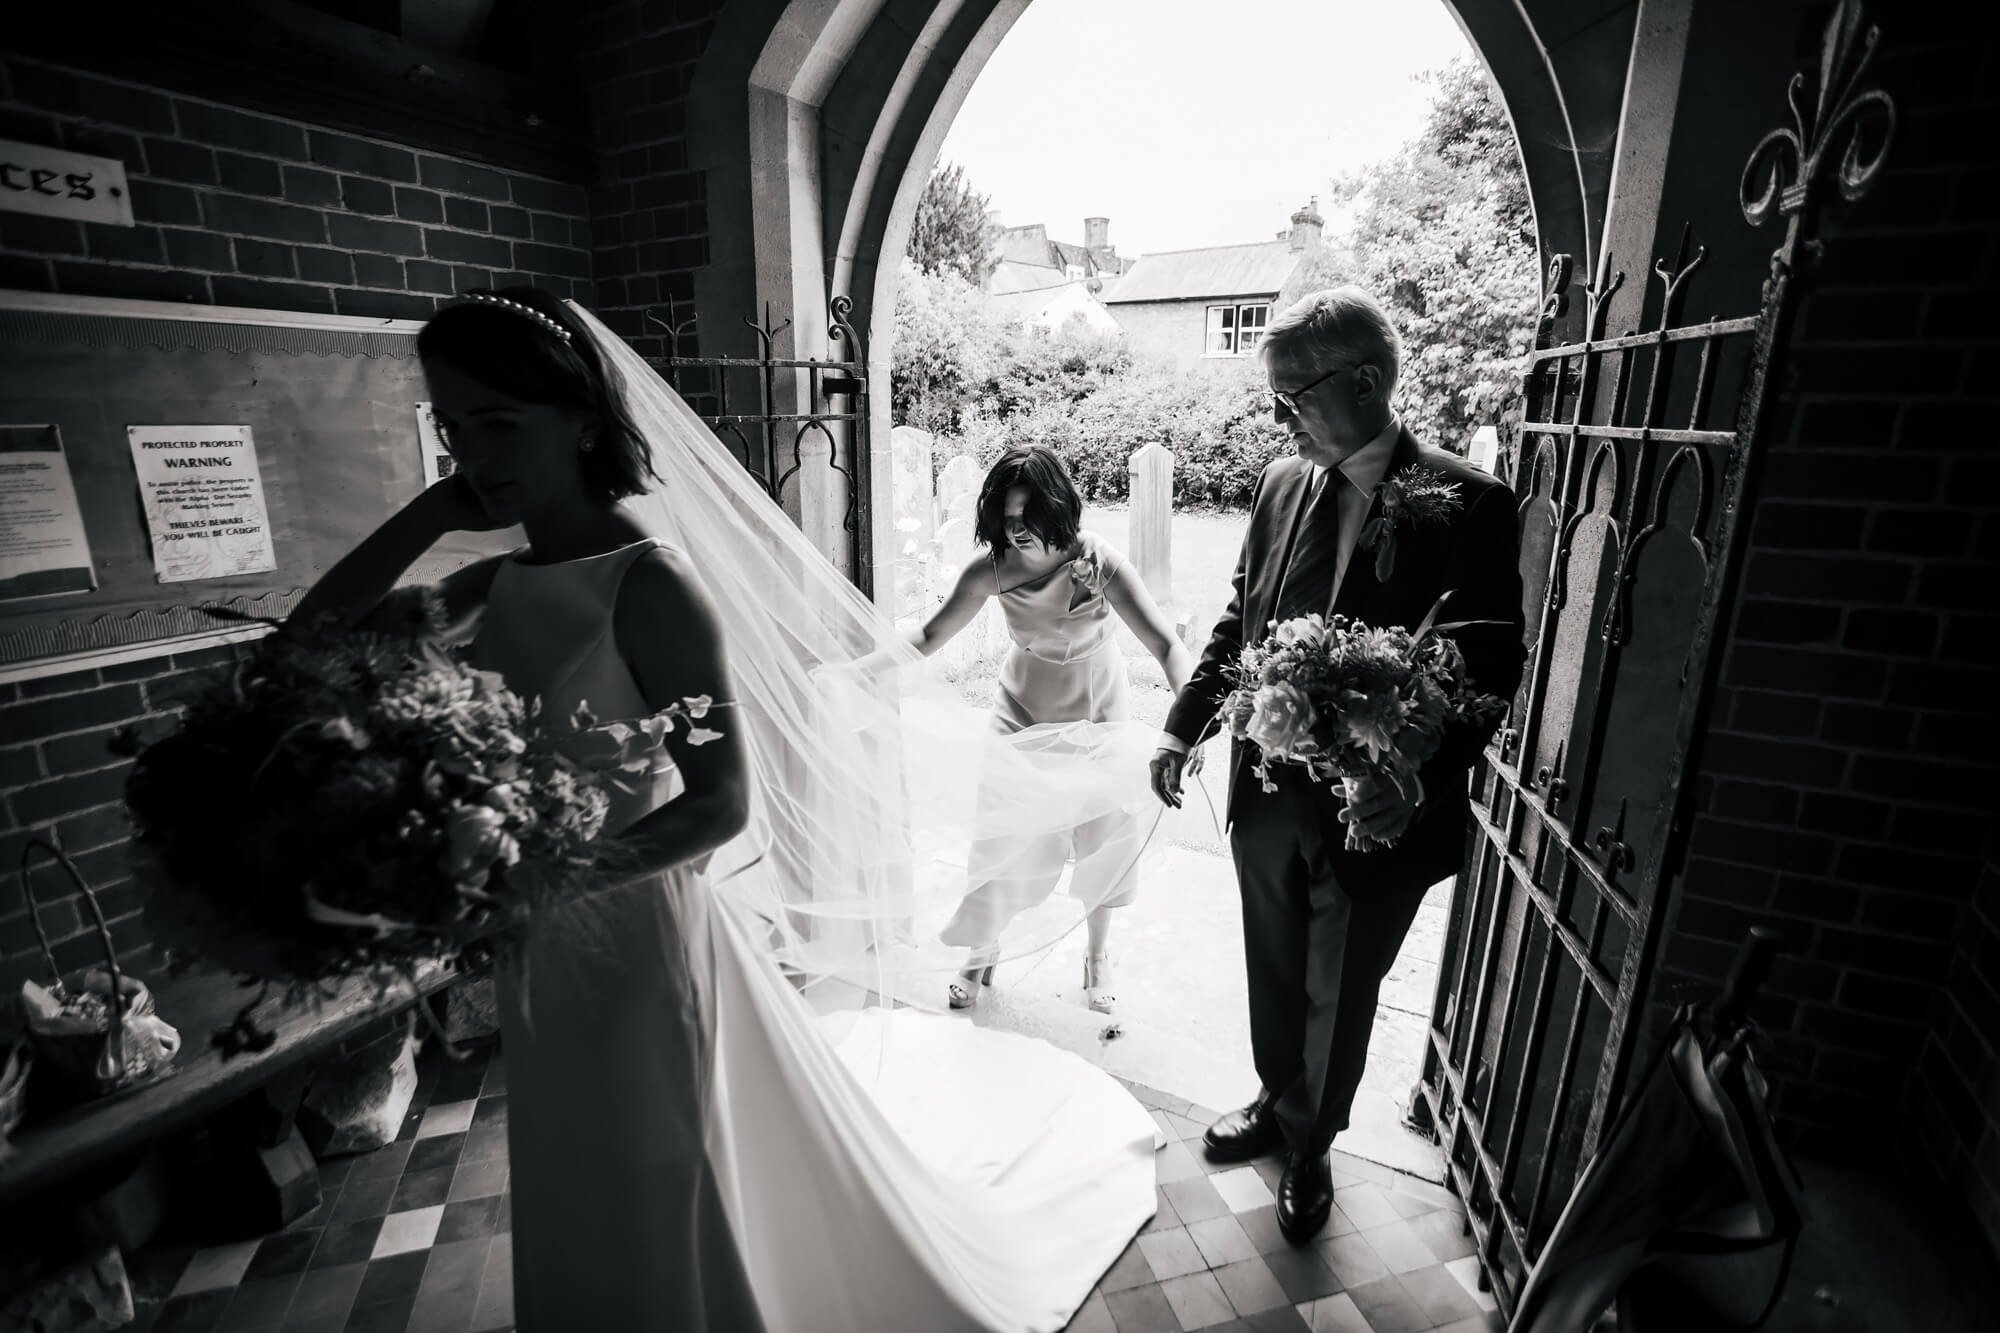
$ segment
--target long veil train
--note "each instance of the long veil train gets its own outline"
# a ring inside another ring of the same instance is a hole
[[[678,396],[617,335],[572,303],[650,444],[662,485],[629,503],[643,524],[690,555],[718,607],[738,696],[730,721],[743,729],[755,793],[749,827],[709,865],[717,911],[716,1091],[709,1146],[759,1303],[771,1330],[1060,1329],[1154,1209],[1153,1122],[1107,1074],[1046,1043],[907,1008],[906,1001],[934,1002],[959,957],[935,937],[967,892],[966,851],[977,836],[985,874],[1024,875],[1066,850],[1052,835],[1090,819],[1121,828],[1073,872],[1069,924],[1046,919],[1009,936],[1010,953],[1047,945],[1143,854],[1159,815],[1144,778],[1155,731],[1137,724],[1068,724],[1007,737],[928,675],[871,604],[827,563]],[[849,664],[884,649],[896,668],[864,677]]]

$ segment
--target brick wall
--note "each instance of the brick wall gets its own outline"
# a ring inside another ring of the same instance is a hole
[[[590,234],[584,188],[216,104],[24,58],[0,59],[0,135],[121,159],[127,166],[138,225],[128,229],[0,213],[0,288],[378,316],[425,318],[443,298],[467,287],[530,283],[592,302]],[[142,899],[126,864],[121,793],[125,769],[103,746],[117,724],[171,709],[178,690],[231,660],[226,648],[0,686],[0,995],[42,967],[15,868],[29,832],[55,829],[104,898],[120,950],[143,957],[147,940],[136,917]],[[53,900],[45,920],[65,967],[90,962],[98,949],[80,902],[65,890],[59,872],[37,869],[35,882]]]
[[[578,25],[579,63],[589,76],[596,162],[590,199],[599,310],[604,321],[648,357],[666,354],[664,331],[644,318],[649,310],[666,317],[671,301],[675,320],[693,320],[694,272],[709,262],[706,198],[702,173],[691,168],[687,140],[687,94],[696,65],[711,36],[720,0],[693,0],[668,6],[627,0],[609,0]],[[688,356],[697,352],[691,338],[679,350]]]
[[[1791,942],[1758,1014],[1775,1036],[1776,1103],[1791,1141],[1814,1154],[1878,1161],[1890,1142],[1949,1164],[1986,1152],[1985,1184],[1954,1172],[1989,1218],[2000,1168],[1993,1137],[2000,1035],[1991,861],[1981,858],[1996,801],[2000,667],[1985,648],[2000,626],[1992,590],[2000,580],[2000,463],[1992,425],[2000,416],[2000,365],[1972,281],[1991,284],[1999,259],[2000,175],[1981,157],[1976,103],[2000,66],[1991,24],[1976,34],[1942,24],[1891,24],[1874,74],[1897,101],[1900,123],[1890,171],[1868,198],[1826,218],[1826,260],[1801,308],[1768,442],[1713,723],[1702,761],[1688,867],[1663,965],[1664,996],[1683,983],[1709,990],[1750,923],[1778,924]]]
[[[1237,365],[1239,358],[1213,358],[1206,355],[1208,301],[1199,299],[1188,301],[1139,302],[1116,304],[1107,307],[1135,352],[1168,361],[1182,372]]]
[[[129,864],[129,827],[121,797],[130,762],[112,755],[108,741],[121,726],[144,719],[171,716],[188,693],[230,668],[238,649],[224,646],[0,686],[0,874],[0,995],[15,995],[23,978],[47,979],[19,874],[22,847],[33,836],[54,834],[95,892],[124,961],[144,967],[150,941],[138,916],[145,900]],[[85,904],[50,860],[39,855],[31,865],[43,925],[64,970],[103,962],[103,951]],[[16,1005],[0,1005],[0,1026],[14,1021]]]
[[[0,213],[0,288],[373,316],[425,318],[442,298],[469,287],[531,283],[591,303],[590,230],[583,187],[349,135],[19,57],[0,59],[0,136],[120,159],[128,172],[137,225],[130,228]]]
[[[2000,947],[2000,833],[1990,839],[1974,892],[1960,917],[1945,986],[1936,998],[1909,1099],[1918,1121],[1919,1148],[1942,1178],[1963,1182],[1966,1194],[1994,1250],[2000,1251],[2000,1063]]]

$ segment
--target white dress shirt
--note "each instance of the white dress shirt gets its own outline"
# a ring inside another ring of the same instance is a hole
[[[1373,501],[1374,489],[1385,479],[1400,436],[1400,422],[1393,414],[1385,428],[1336,467],[1343,488],[1336,495],[1339,528],[1336,566],[1328,606],[1337,597]],[[1306,507],[1310,506],[1321,482],[1322,467],[1309,462],[1305,463]],[[1163,730],[1158,747],[1179,754],[1187,754],[1190,748],[1179,738]],[[1246,625],[1246,643],[1251,630]]]

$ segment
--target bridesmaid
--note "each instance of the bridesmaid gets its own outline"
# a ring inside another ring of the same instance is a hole
[[[1135,571],[1117,549],[1081,529],[1082,501],[1062,461],[1046,447],[1010,449],[986,475],[977,504],[975,536],[983,551],[968,564],[942,606],[910,640],[923,655],[933,655],[966,627],[990,598],[998,597],[1013,644],[999,676],[994,706],[994,726],[1007,734],[1043,724],[1125,721],[1131,717],[1126,669],[1115,639],[1114,611],[1160,664],[1174,693],[1186,684],[1194,664]],[[1118,837],[1124,818],[1115,816],[1080,825],[1058,846],[1025,849],[1018,839],[975,844],[972,857],[973,888],[940,936],[945,943],[971,947],[966,968],[948,989],[952,1008],[970,1008],[991,979],[1000,933],[1014,916],[1046,899],[1072,856],[1082,870],[1088,855]],[[1103,858],[1121,863],[1122,880],[1114,885],[1086,887],[1075,895],[1092,902],[1083,983],[1089,1008],[1108,1015],[1116,1001],[1107,953],[1111,909],[1134,901],[1137,871],[1119,851]]]

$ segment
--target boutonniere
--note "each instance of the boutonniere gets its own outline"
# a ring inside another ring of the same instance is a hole
[[[1377,511],[1364,527],[1358,542],[1375,553],[1374,568],[1377,581],[1386,582],[1394,570],[1397,529],[1410,525],[1443,523],[1462,506],[1461,485],[1433,466],[1413,463],[1377,484],[1371,508]]]

